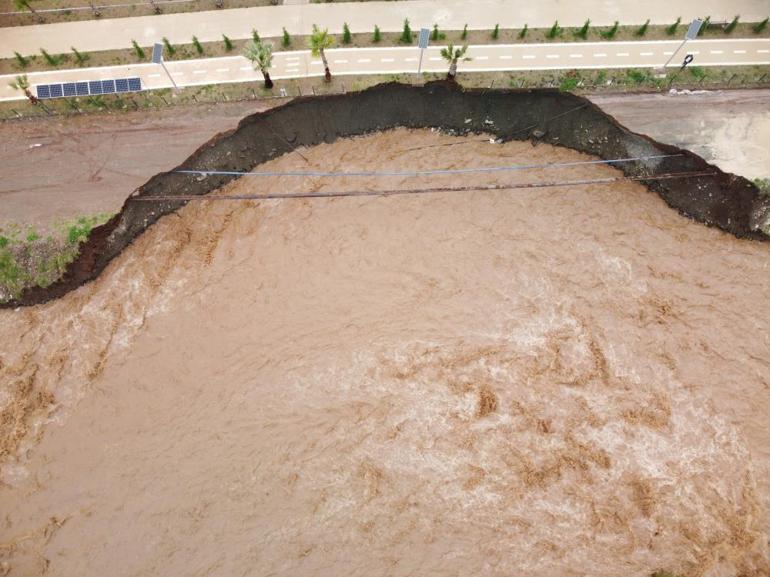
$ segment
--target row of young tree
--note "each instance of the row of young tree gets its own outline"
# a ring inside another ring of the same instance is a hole
[[[269,71],[273,62],[273,44],[263,41],[256,33],[253,39],[245,48],[243,54],[251,62],[255,70],[259,70],[263,75],[265,88],[270,89],[274,84],[270,77]],[[314,23],[308,43],[313,57],[321,58],[324,68],[325,81],[330,83],[332,76],[325,50],[333,45],[334,37],[328,33],[328,29],[321,29]],[[469,46],[456,47],[451,43],[441,50],[441,55],[449,64],[447,78],[452,80],[456,78],[458,62],[472,60],[466,54]]]

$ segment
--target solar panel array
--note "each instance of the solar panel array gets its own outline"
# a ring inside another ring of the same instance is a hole
[[[97,95],[132,92],[137,92],[142,90],[141,79],[137,77],[132,78],[127,78],[81,82],[36,85],[38,99],[45,99],[65,97]]]

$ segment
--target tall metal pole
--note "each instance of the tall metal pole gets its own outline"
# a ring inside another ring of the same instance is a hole
[[[685,45],[688,40],[692,40],[696,38],[698,34],[703,23],[703,21],[696,18],[691,23],[687,31],[684,39],[671,56],[662,67],[665,69],[674,57],[681,49]]]
[[[666,68],[676,55],[686,43],[688,40],[688,38],[685,38],[673,53],[663,66],[664,70]]]
[[[418,45],[420,49],[420,54],[417,73],[420,74],[424,51],[428,46],[430,30],[426,28],[421,28],[418,39]]]
[[[180,90],[178,86],[175,82],[173,78],[170,73],[166,67],[164,62],[161,58],[160,63],[160,64],[163,68],[172,84],[175,90],[178,91]]]
[[[179,87],[178,87],[170,73],[166,67],[163,58],[163,44],[159,43],[154,43],[151,61],[156,64],[160,64],[166,73],[175,90],[179,92]]]

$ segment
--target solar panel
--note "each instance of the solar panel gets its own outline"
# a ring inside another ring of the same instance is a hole
[[[141,79],[137,77],[112,80],[83,81],[71,83],[36,85],[37,97],[40,99],[94,95],[116,93],[114,92],[122,93],[142,90]]]
[[[62,85],[63,97],[77,96],[77,92],[75,83],[66,83]]]

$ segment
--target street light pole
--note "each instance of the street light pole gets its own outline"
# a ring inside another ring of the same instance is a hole
[[[155,43],[153,47],[152,60],[153,63],[160,64],[166,73],[174,88],[178,93],[179,88],[168,70],[165,65],[163,58],[163,45],[160,43]]]
[[[703,21],[697,18],[692,21],[690,25],[683,41],[677,48],[663,66],[664,70],[666,68],[676,55],[686,43],[688,40],[692,40],[696,38],[701,27],[703,23]]]
[[[418,39],[418,46],[420,50],[420,54],[417,73],[420,74],[424,51],[427,49],[428,45],[430,31],[426,28],[421,28]]]

